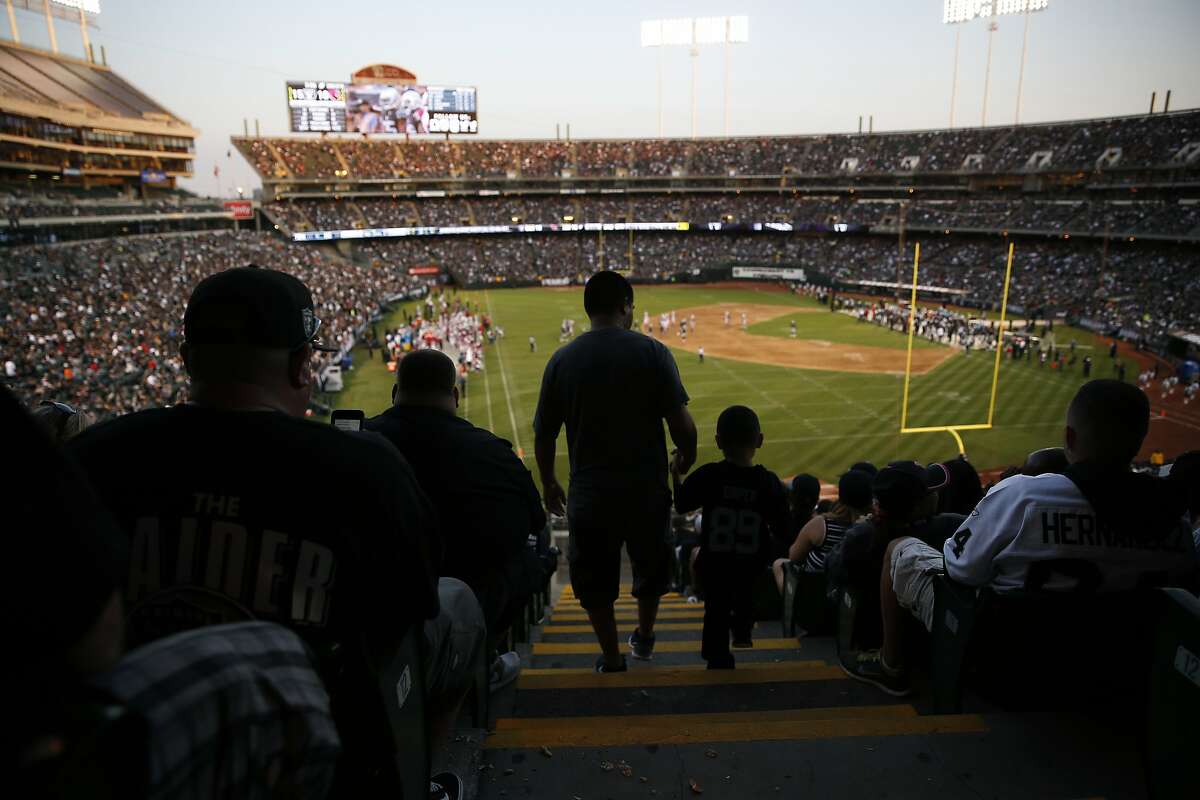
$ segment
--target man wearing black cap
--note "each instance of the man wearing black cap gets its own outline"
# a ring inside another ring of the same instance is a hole
[[[909,537],[892,541],[887,550],[880,582],[883,642],[879,658],[861,662],[855,676],[894,694],[907,694],[908,685],[903,663],[901,609],[907,609],[931,630],[933,615],[932,574],[943,570],[954,581],[972,587],[990,586],[998,593],[1035,589],[1046,591],[1077,591],[1082,578],[1076,570],[1067,575],[1052,568],[1040,571],[1037,585],[1030,585],[1033,565],[1067,561],[1090,564],[1097,591],[1121,591],[1143,585],[1148,577],[1163,585],[1191,587],[1196,577],[1197,559],[1190,531],[1182,519],[1188,501],[1179,484],[1129,471],[1149,427],[1149,403],[1141,389],[1113,380],[1096,380],[1081,386],[1068,409],[1064,449],[1070,465],[1064,474],[1017,475],[997,483],[940,549]]]
[[[543,485],[543,497],[550,512],[568,515],[570,529],[569,560],[573,590],[587,612],[603,653],[596,666],[598,672],[624,671],[625,661],[619,650],[613,605],[619,594],[622,544],[627,548],[633,567],[633,595],[637,598],[639,623],[629,640],[633,656],[640,659],[651,659],[654,643],[653,629],[660,598],[670,584],[669,510],[671,498],[667,483],[667,455],[663,427],[664,419],[677,449],[674,459],[677,470],[685,474],[696,460],[697,432],[686,406],[688,399],[671,352],[658,341],[630,330],[633,319],[633,288],[619,272],[601,271],[589,278],[583,295],[591,329],[554,353],[546,365],[534,422],[536,457]],[[571,491],[569,503],[555,473],[556,440],[564,424],[567,430]]]
[[[152,640],[184,628],[250,618],[277,621],[299,632],[320,657],[364,640],[371,652],[388,653],[411,626],[424,624],[430,646],[430,702],[435,734],[445,730],[467,688],[447,666],[453,659],[469,662],[469,654],[449,651],[482,645],[482,617],[467,587],[438,586],[432,512],[407,463],[391,445],[376,435],[351,433],[304,421],[314,380],[310,366],[320,326],[310,293],[301,281],[285,273],[248,267],[213,274],[196,285],[186,309],[182,355],[192,385],[188,405],[140,411],[90,429],[69,443],[103,500],[133,536],[124,593],[134,634]],[[342,730],[349,749],[354,747],[354,731]]]
[[[365,423],[365,429],[377,432],[393,443],[411,464],[422,487],[437,512],[444,555],[439,574],[460,579],[471,587],[482,607],[493,646],[528,599],[540,586],[544,575],[536,553],[528,545],[528,538],[541,532],[547,520],[529,470],[514,453],[511,444],[455,415],[459,400],[454,361],[438,350],[422,350],[409,353],[397,365],[392,408]],[[520,667],[519,654],[511,651],[494,660],[491,681],[494,689],[515,680]]]

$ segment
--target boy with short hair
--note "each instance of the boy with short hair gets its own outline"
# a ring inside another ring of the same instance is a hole
[[[731,627],[735,647],[752,647],[751,639],[754,580],[770,562],[772,551],[771,536],[782,541],[788,536],[788,509],[780,478],[754,461],[755,451],[762,446],[763,437],[757,415],[747,406],[731,406],[723,411],[717,421],[716,443],[725,459],[701,466],[682,483],[677,469],[671,468],[676,511],[684,513],[703,507],[697,566],[706,594],[701,654],[710,669],[727,669],[736,666],[729,645]]]

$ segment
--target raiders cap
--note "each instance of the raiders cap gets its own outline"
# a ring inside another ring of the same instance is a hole
[[[217,273],[206,278],[196,285],[187,304],[184,321],[186,341],[195,344],[218,344],[294,350],[309,344],[317,351],[336,352],[337,348],[322,346],[317,338],[322,321],[316,317],[311,293],[299,279],[286,273],[250,265]]]

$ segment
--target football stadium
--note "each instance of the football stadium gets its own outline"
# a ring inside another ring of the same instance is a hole
[[[8,38],[0,38],[0,356],[19,570],[15,776],[28,797],[581,798],[924,797],[1183,798],[1198,792],[1192,759],[1200,698],[1200,132],[1194,51],[1173,62],[1144,39],[1122,56],[1148,104],[1123,110],[1077,92],[1062,103],[1028,60],[1082,14],[1065,0],[927,0],[907,10],[953,62],[947,123],[941,83],[910,87],[925,124],[884,129],[865,113],[850,130],[821,130],[794,113],[754,124],[748,84],[770,82],[788,58],[774,5],[752,2],[749,15],[640,18],[641,8],[600,11],[587,43],[615,26],[628,40],[603,43],[658,76],[609,99],[611,124],[584,138],[519,120],[555,96],[504,93],[497,75],[448,80],[464,66],[424,48],[325,42],[322,54],[235,48],[242,35],[268,36],[265,8],[231,10],[247,30],[209,41],[197,12],[94,0],[7,0]],[[1200,32],[1198,9],[1161,1],[1143,13],[1171,38]],[[205,104],[227,73],[275,106]],[[1174,90],[1140,83],[1137,60],[1167,63]],[[483,10],[413,11],[428,30]],[[966,75],[986,47],[981,118]],[[563,55],[534,32],[512,31],[517,47]],[[1090,21],[1123,37],[1115,3]],[[1081,64],[1113,54],[1079,41]],[[627,73],[580,58],[571,71]],[[365,1],[354,19],[399,13]],[[650,112],[624,122],[621,102]]]

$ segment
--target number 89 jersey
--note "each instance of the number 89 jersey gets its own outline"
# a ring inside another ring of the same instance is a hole
[[[724,461],[703,465],[686,479],[676,494],[675,503],[677,511],[683,513],[703,507],[700,550],[712,561],[719,560],[731,567],[750,568],[768,564],[776,548],[773,538],[786,547],[788,511],[782,485],[774,473],[761,466],[743,467]]]

